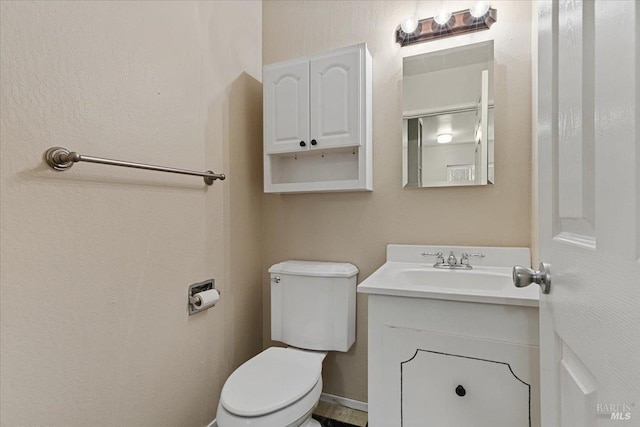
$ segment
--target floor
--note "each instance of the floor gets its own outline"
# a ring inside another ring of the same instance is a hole
[[[314,419],[318,420],[322,425],[324,427],[366,427],[368,418],[367,413],[335,404],[320,401],[318,406],[314,412]]]

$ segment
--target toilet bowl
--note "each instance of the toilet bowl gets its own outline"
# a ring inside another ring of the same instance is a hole
[[[291,346],[287,348],[271,347],[246,362],[233,372],[224,384],[218,405],[216,422],[218,427],[320,427],[319,423],[310,417],[318,403],[322,390],[322,363],[328,351],[347,352],[355,340],[355,312],[357,267],[348,263],[340,263],[305,261],[286,261],[270,267],[271,279],[271,338]]]
[[[217,422],[220,427],[248,426],[253,427],[311,427],[320,425],[310,417],[318,403],[322,388],[321,370],[325,352],[306,351],[293,348],[271,347],[241,365],[226,381],[222,391],[217,413]]]

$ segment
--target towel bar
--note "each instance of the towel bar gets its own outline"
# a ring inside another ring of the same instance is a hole
[[[196,176],[202,176],[206,185],[212,185],[216,179],[224,180],[227,177],[223,174],[217,174],[210,170],[203,172],[160,166],[111,159],[82,155],[76,152],[71,152],[63,147],[51,147],[45,152],[44,157],[48,165],[55,170],[62,171],[69,169],[75,162],[88,162],[116,166],[133,168],[157,171]]]

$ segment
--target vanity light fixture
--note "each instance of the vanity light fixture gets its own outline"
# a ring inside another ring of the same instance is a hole
[[[406,34],[411,34],[415,32],[418,26],[418,20],[416,16],[411,16],[402,21],[402,22],[400,26],[402,31]]]
[[[481,18],[485,16],[490,9],[490,3],[486,1],[475,1],[473,5],[469,10],[471,16],[477,19],[477,18]]]
[[[497,21],[497,10],[490,7],[489,1],[475,1],[471,8],[455,12],[440,12],[436,16],[426,19],[418,20],[413,17],[404,20],[396,30],[396,41],[402,46],[433,40],[445,37],[453,36],[488,29]]]
[[[451,20],[452,14],[451,12],[447,11],[442,11],[433,18],[433,19],[438,25],[443,26],[447,25],[450,20]]]
[[[444,134],[439,134],[436,139],[438,143],[442,144],[449,143],[452,141],[452,134],[448,133],[442,133]]]

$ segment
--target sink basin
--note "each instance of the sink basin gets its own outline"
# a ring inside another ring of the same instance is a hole
[[[433,288],[441,288],[451,290],[457,289],[464,290],[482,290],[489,291],[500,290],[510,290],[514,287],[510,271],[505,271],[495,268],[491,270],[486,268],[477,268],[473,270],[456,270],[436,269],[432,267],[409,267],[404,269],[400,269],[395,276],[395,280],[416,286],[427,286]]]
[[[440,299],[483,303],[537,307],[539,303],[539,291],[537,285],[524,288],[517,288],[513,285],[511,276],[513,264],[529,265],[529,251],[518,248],[481,248],[487,255],[482,261],[485,265],[475,265],[472,270],[439,269],[424,261],[423,252],[443,252],[442,248],[430,246],[388,245],[387,262],[362,282],[358,287],[358,293],[403,297]],[[457,252],[478,250],[454,247]]]

